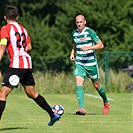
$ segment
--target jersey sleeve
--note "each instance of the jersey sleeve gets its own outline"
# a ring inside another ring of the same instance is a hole
[[[7,38],[8,40],[9,37],[8,28],[9,27],[5,26],[3,27],[2,27],[0,32],[1,38],[2,39],[3,38]]]
[[[90,29],[90,33],[92,38],[95,43],[100,40],[100,39],[94,30]]]
[[[27,39],[26,44],[32,43],[31,42],[30,37],[28,33],[27,35]]]

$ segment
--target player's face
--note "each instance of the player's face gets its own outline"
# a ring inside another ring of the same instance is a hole
[[[76,18],[76,23],[77,27],[81,33],[85,27],[86,22],[83,16],[79,16],[77,17]]]

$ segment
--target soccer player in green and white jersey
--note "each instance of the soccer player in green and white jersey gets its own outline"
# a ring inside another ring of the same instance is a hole
[[[100,83],[99,78],[99,72],[97,63],[97,59],[95,54],[95,50],[102,49],[104,46],[102,42],[95,32],[95,31],[90,28],[85,26],[86,25],[86,21],[84,16],[83,15],[79,15],[77,16],[76,17],[76,23],[77,29],[72,32],[72,35],[74,43],[70,56],[70,60],[73,61],[75,61],[75,65],[74,74],[76,81],[76,94],[78,102],[80,107],[76,112],[77,115],[85,115],[86,113],[85,109],[84,108],[84,95],[83,84],[86,78],[87,77],[91,79],[94,86],[103,100],[104,106],[103,110],[103,114],[107,114],[109,111],[109,102],[107,98],[105,93],[104,88]],[[76,60],[75,57],[75,51],[76,53]]]

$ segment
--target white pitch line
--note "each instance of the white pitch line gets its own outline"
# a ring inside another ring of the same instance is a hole
[[[102,98],[99,96],[94,95],[90,94],[84,94],[87,96],[100,99]],[[107,99],[109,100],[113,100],[115,99],[109,98]]]

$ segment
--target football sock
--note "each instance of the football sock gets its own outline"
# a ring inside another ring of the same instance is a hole
[[[1,119],[3,111],[4,111],[6,103],[6,101],[4,101],[0,100],[0,119]]]
[[[84,95],[83,86],[76,86],[76,95],[80,108],[83,108],[84,110]]]
[[[104,88],[100,83],[100,89],[98,91],[99,94],[102,98],[104,103],[107,103],[108,101],[108,100],[105,93]]]
[[[51,108],[44,98],[40,95],[38,95],[38,97],[33,100],[42,108],[47,111],[47,112],[50,116],[52,119],[54,116],[53,112]]]

